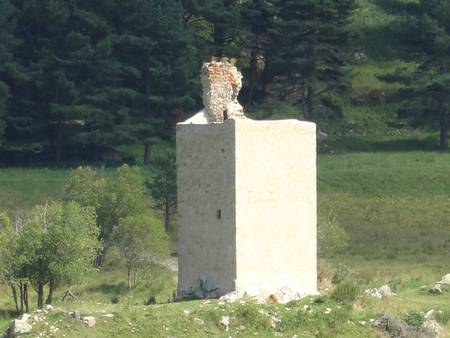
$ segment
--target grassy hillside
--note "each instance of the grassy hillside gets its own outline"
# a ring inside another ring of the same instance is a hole
[[[334,271],[332,275],[340,275],[352,280],[362,289],[389,283],[399,295],[393,299],[380,301],[362,297],[351,311],[327,297],[314,303],[316,314],[310,317],[301,312],[306,300],[286,308],[278,305],[257,306],[253,304],[243,304],[228,306],[219,305],[216,300],[207,305],[200,301],[152,306],[144,306],[143,301],[154,295],[160,304],[170,299],[176,284],[175,273],[156,266],[150,266],[137,290],[126,290],[126,273],[113,259],[105,270],[98,271],[81,284],[64,286],[58,291],[57,311],[47,318],[48,325],[38,325],[35,332],[47,332],[51,324],[62,329],[53,337],[120,337],[128,336],[147,337],[150,331],[154,337],[176,336],[195,337],[207,336],[272,337],[276,334],[287,337],[303,331],[306,338],[314,335],[328,337],[376,337],[377,331],[367,325],[360,325],[360,321],[367,322],[386,310],[403,317],[410,311],[427,311],[432,308],[450,312],[450,294],[435,296],[420,288],[425,285],[429,286],[443,275],[450,272],[449,248],[450,234],[448,219],[450,182],[449,170],[450,154],[428,151],[383,152],[379,151],[319,155],[318,167],[319,214],[332,219],[346,229],[350,236],[350,245],[347,252],[327,261]],[[18,205],[27,205],[59,195],[68,169],[0,169],[0,199],[14,211]],[[67,313],[75,309],[98,317],[98,326],[89,329],[70,318]],[[13,308],[8,290],[3,289],[0,298],[0,325],[6,325]],[[61,292],[69,288],[78,296],[74,303],[60,303]],[[230,333],[225,333],[219,323],[223,313],[230,316],[233,329]],[[266,312],[283,318],[280,324],[273,328]],[[115,314],[113,319],[103,318],[103,311]],[[334,317],[323,313],[327,307],[332,308]],[[118,299],[118,304],[112,304],[113,297]],[[13,191],[14,203],[9,199]],[[184,310],[191,311],[187,317]]]

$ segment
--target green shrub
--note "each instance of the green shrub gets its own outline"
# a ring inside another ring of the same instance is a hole
[[[411,312],[408,312],[404,319],[404,321],[408,324],[413,326],[420,327],[422,326],[425,320],[425,319],[424,315],[418,312],[414,311],[409,311]]]
[[[261,307],[256,304],[248,303],[237,306],[239,307],[236,310],[236,317],[240,322],[241,324],[245,326],[254,328],[256,330],[266,330],[271,328],[271,323],[270,318],[261,311]]]
[[[338,302],[349,304],[349,303],[353,303],[357,298],[360,293],[360,288],[352,281],[346,280],[344,281],[343,281],[338,284],[333,292],[331,297]]]

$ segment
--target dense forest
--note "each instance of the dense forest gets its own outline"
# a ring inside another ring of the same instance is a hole
[[[240,100],[248,107],[265,102],[269,98],[287,102],[298,109],[300,118],[317,122],[342,120],[342,98],[348,95],[351,85],[349,74],[353,64],[363,61],[366,55],[364,43],[370,38],[357,29],[354,18],[361,9],[357,0],[334,1],[290,0],[138,0],[122,1],[106,0],[93,2],[80,0],[0,0],[0,150],[5,162],[66,161],[73,158],[97,160],[117,145],[140,144],[145,148],[142,158],[149,159],[152,144],[173,138],[175,123],[186,118],[202,106],[199,75],[202,62],[213,56],[234,58],[244,74],[245,81]],[[387,13],[398,12],[408,19],[392,25],[389,34],[403,37],[401,59],[418,64],[416,72],[404,75],[399,70],[382,80],[421,84],[397,93],[395,100],[409,102],[399,114],[414,123],[441,125],[441,147],[447,148],[449,82],[447,54],[450,46],[449,4],[444,0],[395,2],[379,0],[380,5]]]

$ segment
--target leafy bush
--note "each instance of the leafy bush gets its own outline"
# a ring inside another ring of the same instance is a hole
[[[425,321],[425,319],[424,315],[418,312],[414,311],[409,311],[411,312],[408,312],[404,319],[405,322],[410,325],[418,327],[421,327]]]
[[[112,296],[111,299],[111,303],[114,304],[118,304],[120,300],[121,299],[117,296]]]
[[[360,293],[360,289],[353,281],[345,280],[347,281],[343,281],[337,285],[333,292],[331,297],[335,300],[342,303],[353,303],[357,298]]]

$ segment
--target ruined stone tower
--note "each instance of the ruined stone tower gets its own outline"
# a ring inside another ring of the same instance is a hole
[[[241,107],[237,101],[237,96],[241,87],[241,76],[236,67],[227,61],[214,61],[204,65],[202,75],[205,109],[184,123],[177,124],[178,238],[179,272],[178,297],[218,297],[233,291],[242,296],[246,294],[266,298],[274,295],[280,299],[289,300],[317,292],[316,277],[316,129],[314,124],[295,120],[273,121],[255,121],[245,118]]]

